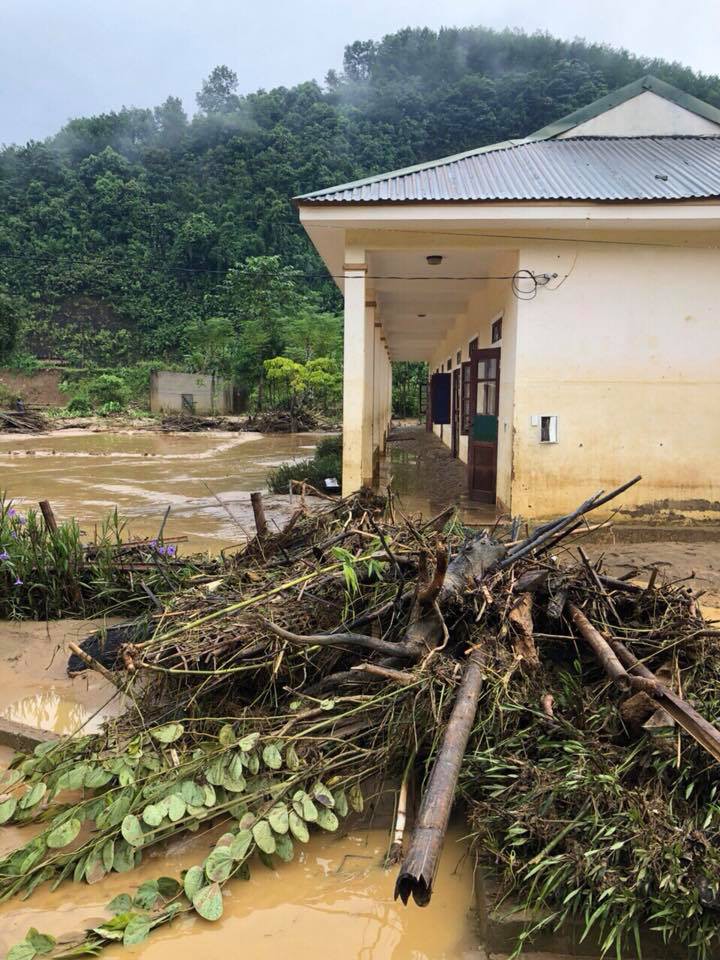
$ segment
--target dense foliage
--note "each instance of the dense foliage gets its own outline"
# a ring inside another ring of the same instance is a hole
[[[218,317],[239,339],[239,373],[250,382],[261,378],[264,361],[282,353],[304,363],[318,352],[300,357],[287,350],[292,322],[310,330],[339,307],[339,296],[299,225],[290,198],[305,191],[529,132],[649,71],[720,106],[720,78],[698,75],[680,65],[645,59],[599,45],[561,41],[547,35],[473,28],[440,30],[407,29],[378,41],[357,42],[346,48],[343,72],[330,72],[322,85],[314,81],[240,96],[232,69],[216,67],[198,94],[198,112],[189,120],[179,99],[171,96],[155,109],[126,108],[105,115],[74,119],[48,141],[6,147],[0,154],[0,353],[9,349],[22,316],[22,348],[42,356],[61,356],[71,362],[130,365],[139,359],[180,360],[214,344],[213,362],[225,363],[227,338],[204,338],[206,330],[218,334]]]

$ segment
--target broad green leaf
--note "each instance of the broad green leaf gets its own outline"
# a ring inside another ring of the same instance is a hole
[[[137,890],[133,900],[133,905],[141,909],[148,910],[152,910],[159,896],[159,889],[156,880],[150,880],[142,883]]]
[[[258,773],[260,764],[260,759],[256,752],[252,752],[247,755],[245,762],[248,769],[250,773],[254,775]]]
[[[86,764],[81,764],[62,773],[58,778],[56,784],[57,791],[68,790],[76,790],[83,787],[88,772],[88,768]]]
[[[364,801],[362,793],[358,785],[353,785],[348,792],[348,800],[351,808],[357,813],[361,813],[364,808]]]
[[[207,768],[205,772],[205,776],[209,784],[216,786],[222,786],[225,771],[226,757],[216,757]]]
[[[294,849],[292,841],[289,835],[285,834],[283,835],[275,836],[276,846],[276,852],[280,859],[286,862],[292,861],[294,854]]]
[[[209,921],[216,921],[222,916],[223,908],[222,892],[219,884],[215,882],[199,890],[195,895],[192,902],[197,913],[203,918]]]
[[[158,805],[150,804],[145,807],[142,813],[142,819],[148,826],[153,827],[159,826],[164,818],[164,810]]]
[[[93,789],[101,788],[109,783],[113,775],[110,771],[106,770],[101,767],[90,767],[85,774],[83,784],[86,788]]]
[[[121,832],[124,839],[133,847],[140,847],[144,842],[144,836],[140,822],[135,814],[129,814],[122,820]]]
[[[47,788],[44,782],[39,782],[34,784],[24,795],[20,800],[18,805],[20,809],[26,810],[31,808],[39,803],[45,795]]]
[[[318,813],[316,805],[305,791],[300,790],[295,793],[293,797],[293,808],[299,817],[302,817],[305,821],[314,822],[317,818]]]
[[[238,742],[238,746],[242,751],[247,752],[253,749],[253,748],[257,743],[260,737],[259,733],[251,733],[241,738]]]
[[[285,754],[285,762],[288,769],[294,772],[300,769],[301,763],[295,748],[291,743],[286,749]]]
[[[115,841],[111,838],[105,842],[102,848],[101,857],[106,872],[110,872],[113,866]]]
[[[263,750],[262,755],[264,763],[271,769],[276,770],[280,769],[282,766],[282,756],[279,749],[273,744],[268,744]]]
[[[168,798],[168,817],[172,822],[176,822],[182,819],[186,811],[186,806],[184,801],[179,795],[173,795]]]
[[[348,812],[348,802],[344,790],[341,789],[334,791],[333,795],[335,804],[334,808],[337,815],[341,817],[347,816]]]
[[[17,802],[16,798],[5,795],[0,800],[0,824],[7,823],[12,817],[17,807]]]
[[[87,883],[92,885],[101,881],[105,876],[107,872],[104,865],[102,857],[102,851],[93,850],[87,860],[85,868],[85,879]]]
[[[214,786],[208,783],[203,785],[204,801],[203,800],[205,806],[210,807],[214,806],[218,800]]]
[[[77,883],[81,882],[84,876],[86,863],[87,863],[87,857],[83,855],[77,862],[73,874],[73,882]]]
[[[128,813],[132,802],[133,795],[132,791],[126,789],[120,793],[107,809],[102,819],[108,821],[105,823],[98,822],[98,826],[102,828],[106,826],[116,826],[120,824]]]
[[[223,882],[228,879],[234,864],[230,846],[219,846],[212,851],[207,858],[204,865],[207,878],[211,881]]]
[[[334,798],[330,790],[321,782],[317,781],[312,788],[312,794],[315,800],[324,807],[330,808],[334,807]]]
[[[131,918],[125,929],[123,937],[123,946],[129,946],[143,942],[149,934],[151,927],[151,922],[149,918],[137,915]]]
[[[269,824],[266,820],[259,820],[253,825],[252,830],[253,837],[259,849],[266,853],[270,854],[274,852],[276,847],[275,840]]]
[[[26,941],[30,943],[35,949],[37,954],[42,955],[50,954],[56,944],[56,938],[50,935],[41,933],[36,928],[30,928],[26,935]]]
[[[180,738],[184,732],[184,727],[179,723],[169,723],[150,730],[150,735],[159,742],[165,744],[169,744],[174,742]]]
[[[304,843],[307,843],[309,839],[309,833],[305,822],[297,814],[293,809],[289,814],[289,828],[291,833],[299,840]]]
[[[317,825],[328,831],[334,831],[338,829],[339,823],[338,819],[334,812],[324,807],[318,809]]]
[[[225,789],[231,793],[241,793],[245,791],[247,784],[244,778],[232,779],[226,772],[226,774],[223,780],[223,785]]]
[[[243,777],[243,761],[242,754],[236,751],[231,757],[227,766],[226,776],[228,776],[232,779],[239,779]]]
[[[174,877],[161,876],[157,881],[157,886],[160,893],[163,898],[168,899],[172,898],[178,895],[182,888],[181,884]]]
[[[5,960],[33,960],[33,958],[37,956],[37,952],[34,946],[25,940],[11,948],[6,955]]]
[[[9,769],[4,771],[0,776],[0,785],[4,788],[10,787],[19,782],[22,778],[22,773],[17,769]]]
[[[218,739],[221,745],[225,747],[232,746],[235,742],[236,739],[234,730],[232,724],[226,724],[219,730]]]
[[[181,783],[181,795],[186,804],[191,805],[196,807],[204,805],[205,795],[203,790],[198,784],[191,780],[186,780]]]
[[[123,893],[118,895],[109,902],[106,907],[107,910],[115,914],[129,912],[132,908],[132,899],[129,894]]]
[[[194,897],[202,887],[205,881],[204,871],[202,867],[195,865],[186,870],[183,880],[183,886],[186,897],[192,902]]]
[[[289,828],[288,817],[288,810],[285,803],[278,803],[268,812],[268,820],[274,832],[280,834],[286,834]]]
[[[134,869],[135,865],[135,850],[125,840],[121,840],[116,843],[115,848],[113,862],[113,869],[118,873],[128,872]]]
[[[240,829],[233,839],[230,848],[230,852],[233,859],[237,861],[244,859],[252,842],[252,834],[250,830],[246,829]]]

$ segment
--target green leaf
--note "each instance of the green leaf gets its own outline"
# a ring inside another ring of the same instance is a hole
[[[151,927],[151,922],[149,918],[135,914],[129,921],[125,929],[123,937],[123,946],[129,946],[141,943],[148,937]]]
[[[107,904],[106,909],[114,914],[119,913],[126,913],[132,909],[132,899],[129,894],[123,893],[118,895]]]
[[[335,804],[334,808],[337,815],[344,818],[348,813],[348,802],[344,790],[340,789],[335,791],[333,794]]]
[[[239,749],[245,752],[251,751],[257,743],[260,737],[259,733],[251,733],[241,738],[238,743]]]
[[[304,843],[307,843],[309,839],[309,833],[306,825],[303,819],[302,820],[293,809],[289,814],[289,828],[291,833],[299,840]]]
[[[101,856],[104,867],[107,873],[112,870],[114,859],[114,853],[115,841],[110,837],[105,843],[102,848]]]
[[[244,778],[233,779],[226,773],[223,780],[223,785],[226,790],[232,793],[241,793],[245,791],[247,784]]]
[[[73,841],[79,833],[82,825],[80,820],[76,818],[71,818],[52,830],[46,837],[46,842],[48,847],[54,849],[65,847]]]
[[[192,902],[195,896],[202,887],[205,880],[203,868],[199,866],[195,865],[186,870],[183,880],[183,886],[186,897]]]
[[[127,814],[122,822],[121,829],[122,836],[128,844],[134,847],[139,847],[143,845],[144,841],[144,836],[139,819],[133,814]]]
[[[285,755],[285,762],[288,769],[294,772],[300,769],[300,760],[295,748],[292,744],[286,748]]]
[[[266,853],[270,854],[274,852],[276,848],[276,843],[269,824],[266,820],[259,820],[253,825],[252,830],[253,837],[259,849]]]
[[[172,822],[176,822],[182,819],[186,811],[186,806],[184,800],[179,796],[174,794],[168,798],[168,817]]]
[[[57,791],[68,790],[76,790],[82,788],[85,783],[85,778],[88,772],[88,767],[84,764],[80,764],[61,774],[58,778],[56,784]]]
[[[258,773],[260,764],[260,760],[256,752],[252,752],[247,755],[246,762],[247,767],[250,773],[254,775]]]
[[[205,795],[203,789],[198,784],[191,780],[185,780],[180,784],[181,792],[181,796],[187,805],[191,805],[196,807],[204,805]]]
[[[298,816],[307,821],[312,822],[316,821],[318,813],[316,805],[305,791],[300,790],[295,793],[293,797],[293,808]]]
[[[22,773],[16,769],[9,769],[4,771],[0,776],[0,786],[5,787],[10,787],[19,782],[22,778]]]
[[[182,724],[175,722],[163,725],[150,730],[150,735],[159,742],[165,744],[169,744],[174,742],[180,738],[184,732],[184,728]]]
[[[181,884],[174,877],[161,876],[157,881],[157,886],[161,896],[165,899],[170,899],[178,895],[182,888]]]
[[[313,797],[323,806],[329,808],[334,807],[334,798],[330,790],[321,782],[317,781],[312,788]]]
[[[268,744],[263,750],[262,755],[264,763],[271,769],[276,770],[280,769],[282,766],[282,756],[279,749],[273,744]]]
[[[7,823],[12,817],[17,807],[17,802],[16,798],[5,795],[0,800],[0,824]]]
[[[133,901],[133,905],[145,910],[152,910],[159,896],[159,890],[157,882],[153,880],[149,880],[142,883],[137,890]]]
[[[223,908],[222,892],[219,884],[215,882],[199,890],[193,898],[193,905],[197,913],[204,919],[211,921],[216,921],[222,916]]]
[[[26,810],[31,808],[39,803],[45,795],[47,789],[46,784],[42,782],[38,782],[33,785],[24,795],[20,800],[18,805],[20,809]]]
[[[145,807],[142,813],[142,819],[149,827],[156,827],[160,825],[165,815],[164,809],[160,805],[150,804]]]
[[[102,851],[96,849],[92,851],[87,860],[85,868],[85,879],[88,884],[92,884],[100,882],[105,876],[107,872],[104,865],[102,857]]]
[[[212,785],[208,783],[203,785],[204,801],[204,805],[207,807],[213,807],[217,801],[216,791]]]
[[[328,831],[334,831],[338,829],[339,823],[338,819],[334,812],[322,806],[318,811],[317,822],[318,826]]]
[[[226,757],[221,756],[214,759],[205,772],[205,776],[209,784],[216,786],[222,786],[225,771]]]
[[[7,954],[5,960],[32,960],[37,954],[35,947],[30,943],[25,940],[11,948]]]
[[[294,847],[291,839],[289,835],[285,834],[281,835],[275,837],[276,845],[276,852],[282,861],[287,862],[292,861],[294,854]]]
[[[43,955],[48,954],[52,951],[56,944],[56,939],[50,935],[40,933],[36,928],[30,928],[26,935],[26,939],[35,949],[37,954]]]
[[[269,811],[268,820],[274,832],[280,834],[287,834],[289,828],[288,815],[288,810],[285,803],[278,803]]]
[[[90,767],[85,774],[83,782],[84,786],[90,789],[95,789],[103,787],[111,780],[113,775],[110,771],[106,770],[101,767]]]
[[[348,799],[350,806],[354,812],[359,813],[363,812],[364,804],[363,796],[359,786],[353,784],[348,793]]]
[[[232,724],[226,724],[219,730],[218,739],[221,745],[228,748],[234,744],[236,739],[234,730]]]
[[[240,829],[233,839],[229,849],[233,860],[238,861],[244,859],[252,842],[252,834],[250,830],[246,829]]]
[[[211,881],[223,882],[228,879],[234,865],[230,846],[219,846],[212,851],[207,858],[204,865],[207,878]]]
[[[125,840],[121,840],[115,844],[113,863],[113,868],[117,873],[128,872],[134,869],[135,865],[135,850]]]

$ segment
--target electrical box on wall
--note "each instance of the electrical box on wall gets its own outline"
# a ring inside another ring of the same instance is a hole
[[[558,443],[558,417],[555,415],[542,415],[540,418],[540,443]]]

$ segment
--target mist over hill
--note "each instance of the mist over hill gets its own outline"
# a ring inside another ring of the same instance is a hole
[[[45,356],[62,355],[82,341],[94,360],[130,363],[143,358],[179,358],[187,348],[187,333],[197,322],[224,313],[229,270],[248,259],[278,255],[278,269],[289,267],[297,289],[310,296],[319,311],[337,310],[340,300],[297,222],[291,198],[299,193],[525,134],[649,71],[720,107],[720,78],[698,74],[682,66],[580,41],[566,42],[548,35],[470,28],[441,30],[407,29],[376,41],[360,41],[346,47],[343,72],[329,72],[324,80],[240,95],[232,66],[216,68],[199,90],[197,114],[188,118],[179,99],[170,96],[154,110],[133,108],[72,121],[47,141],[5,148],[0,154],[0,346],[3,310],[12,309],[21,320],[20,342],[24,347]]]

